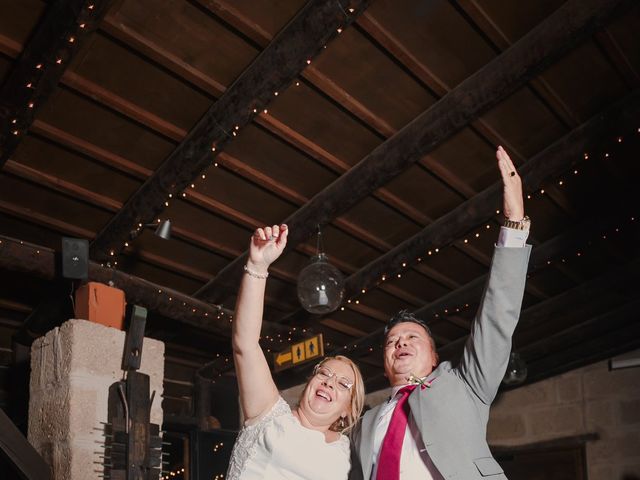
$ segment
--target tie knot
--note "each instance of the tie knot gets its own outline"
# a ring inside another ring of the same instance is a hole
[[[400,395],[405,396],[411,395],[409,394],[414,391],[417,386],[418,385],[413,384],[411,385],[407,385],[401,388],[398,392],[398,394],[402,394]]]

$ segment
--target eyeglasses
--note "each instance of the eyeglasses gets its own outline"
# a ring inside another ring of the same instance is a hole
[[[335,373],[325,366],[316,366],[314,370],[314,375],[318,377],[323,382],[327,381],[334,377],[335,377],[337,386],[339,390],[344,391],[348,391],[352,388],[354,383],[350,380],[343,376],[339,376]]]

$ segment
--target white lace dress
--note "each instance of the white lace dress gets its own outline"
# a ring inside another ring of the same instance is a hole
[[[280,396],[272,410],[254,424],[243,427],[233,449],[226,480],[252,480],[257,479],[276,480],[336,480],[347,479],[350,466],[350,451],[348,438],[343,435],[336,442],[326,443],[324,433],[303,427],[293,415],[289,406]]]

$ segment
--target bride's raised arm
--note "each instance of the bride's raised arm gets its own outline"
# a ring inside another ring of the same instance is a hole
[[[235,365],[239,388],[241,406],[246,420],[251,420],[267,412],[277,401],[278,391],[273,379],[266,359],[259,343],[263,312],[265,290],[269,267],[282,253],[286,245],[288,231],[286,225],[258,228],[251,237],[248,258],[237,299],[234,320],[232,326],[232,342]]]

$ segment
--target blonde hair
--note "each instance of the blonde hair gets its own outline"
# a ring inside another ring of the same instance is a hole
[[[347,435],[355,425],[361,414],[364,407],[365,397],[365,391],[363,378],[357,365],[350,358],[340,355],[333,356],[326,357],[314,367],[314,372],[321,366],[331,360],[335,360],[343,362],[350,366],[354,375],[354,381],[353,386],[350,390],[351,398],[349,411],[344,419],[344,425],[341,419],[344,417],[340,417],[328,428],[330,430]]]

